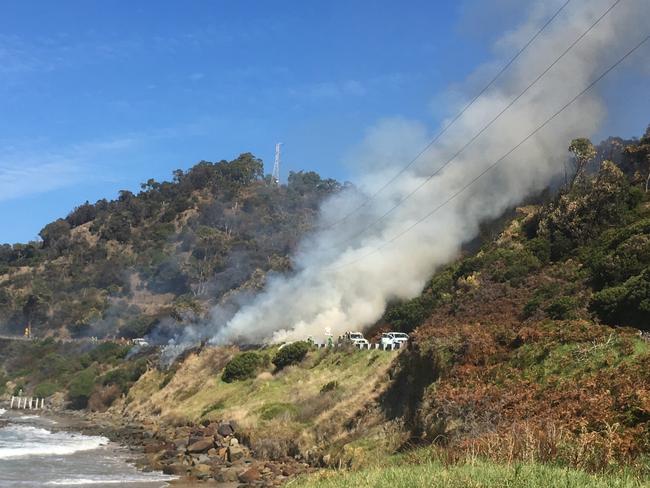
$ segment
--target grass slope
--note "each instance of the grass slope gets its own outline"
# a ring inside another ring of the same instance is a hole
[[[387,372],[397,353],[384,351],[338,351],[316,350],[310,352],[302,363],[275,372],[270,362],[276,349],[270,349],[263,352],[268,355],[267,365],[252,379],[227,383],[221,379],[224,366],[238,352],[233,348],[205,348],[199,353],[190,354],[176,369],[166,373],[153,369],[149,370],[130,390],[124,405],[115,405],[114,409],[121,412],[123,408],[136,417],[146,417],[153,413],[162,422],[179,422],[226,419],[236,420],[242,428],[250,431],[251,443],[261,450],[272,450],[271,454],[297,446],[304,449],[335,445],[340,436],[350,434],[343,425],[368,404],[373,402],[389,380]]]
[[[638,488],[650,486],[650,482],[632,475],[623,474],[609,475],[593,475],[577,470],[532,464],[520,464],[508,466],[479,461],[447,466],[437,462],[415,465],[405,465],[375,468],[352,473],[338,472],[328,472],[305,478],[289,483],[289,487],[320,488],[356,488],[363,487],[386,488],[403,487],[442,488],[544,488],[553,487],[576,488]]]

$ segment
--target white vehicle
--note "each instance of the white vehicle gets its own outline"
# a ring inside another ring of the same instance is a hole
[[[368,340],[362,337],[360,338],[355,338],[350,340],[350,341],[354,346],[359,348],[362,349],[369,349],[369,344],[370,344]]]
[[[349,332],[346,332],[341,336],[338,339],[340,343],[353,343],[358,340],[365,341],[367,342],[362,333],[358,332],[353,332],[347,331]]]
[[[383,333],[381,337],[380,343],[382,347],[389,347],[398,346],[400,347],[407,342],[409,338],[408,334],[403,333],[399,332],[389,332],[387,333]]]
[[[136,338],[132,340],[132,343],[137,346],[144,347],[150,346],[149,345],[149,344],[145,339],[141,338]]]

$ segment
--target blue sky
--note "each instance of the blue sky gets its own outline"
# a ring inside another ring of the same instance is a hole
[[[154,1],[66,0],[61,2],[4,0],[0,5],[0,220],[0,242],[23,242],[35,238],[44,224],[64,215],[81,202],[115,197],[119,189],[136,190],[147,178],[169,179],[174,168],[187,168],[201,159],[218,161],[249,151],[264,159],[267,172],[271,170],[275,141],[284,142],[283,176],[290,170],[313,170],[341,180],[354,177],[343,161],[369,128],[383,117],[402,116],[422,121],[433,129],[445,112],[435,106],[436,96],[455,82],[461,82],[479,64],[490,57],[489,42],[504,29],[512,28],[528,3],[512,0],[482,1],[379,0],[277,1],[258,0]],[[611,79],[605,90],[612,109],[602,133],[626,136],[639,135],[649,121],[650,102],[642,96],[645,80]]]

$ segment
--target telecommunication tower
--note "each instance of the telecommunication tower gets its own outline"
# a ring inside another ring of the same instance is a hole
[[[282,143],[276,143],[275,150],[275,157],[273,170],[272,175],[272,181],[277,185],[279,185],[280,179],[280,173],[281,151],[281,147]]]

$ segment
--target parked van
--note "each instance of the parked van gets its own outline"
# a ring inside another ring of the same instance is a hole
[[[390,332],[386,333],[383,333],[380,340],[381,347],[391,347],[398,346],[400,347],[407,342],[409,338],[408,334],[400,332]]]

